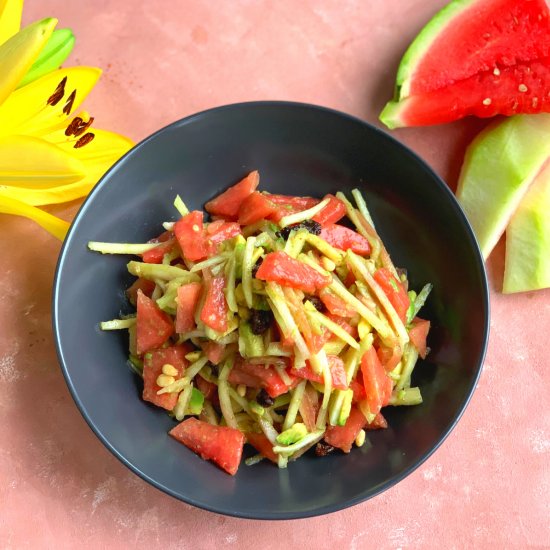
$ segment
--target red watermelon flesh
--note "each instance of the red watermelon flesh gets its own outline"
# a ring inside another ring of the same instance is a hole
[[[481,72],[491,72],[496,68],[500,69],[550,56],[550,25],[549,10],[545,0],[476,0],[467,2],[454,0],[432,19],[411,45],[400,66],[398,75],[399,99],[413,95],[421,94],[454,84]]]
[[[214,426],[193,417],[185,420],[172,429],[169,434],[206,460],[212,461],[232,476],[237,472],[241,459],[245,438],[239,430],[224,426]]]
[[[379,117],[389,128],[430,125],[449,122],[471,115],[484,118],[499,115],[531,114],[550,111],[550,13],[546,0],[453,0],[427,24],[408,49],[398,69],[397,82],[397,98],[387,104]]]
[[[499,71],[497,75],[492,71],[481,73],[447,87],[419,95],[409,97],[397,103],[388,104],[384,111],[384,121],[390,128],[408,126],[423,126],[450,122],[469,115],[485,118],[497,115],[533,114],[543,112],[550,112],[550,57],[527,64],[518,64]]]

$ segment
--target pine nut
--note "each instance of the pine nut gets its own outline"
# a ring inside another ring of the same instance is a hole
[[[156,380],[157,385],[161,387],[166,387],[175,382],[175,378],[171,376],[169,376],[165,374],[160,374]]]
[[[165,364],[162,368],[162,373],[169,376],[176,377],[179,373],[179,371],[173,365],[169,364]]]

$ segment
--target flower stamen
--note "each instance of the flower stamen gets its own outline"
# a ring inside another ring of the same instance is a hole
[[[89,143],[95,138],[95,134],[90,132],[85,134],[75,143],[74,148],[79,148],[83,147]]]
[[[74,135],[76,137],[80,136],[86,132],[87,130],[92,124],[94,120],[94,117],[90,117],[90,119],[79,126]]]
[[[67,77],[65,76],[58,85],[56,89],[53,94],[49,97],[47,101],[47,105],[55,106],[62,99],[65,94],[65,86],[67,81]]]
[[[75,117],[68,126],[65,131],[65,135],[68,136],[74,135],[77,130],[83,122],[83,119],[80,117]]]
[[[92,124],[94,120],[94,117],[90,117],[90,119],[86,122],[80,117],[75,117],[68,126],[65,131],[65,136],[73,136],[77,137],[82,135]]]
[[[76,96],[76,89],[71,92],[71,93],[68,98],[63,109],[63,113],[68,116],[70,113],[72,109]]]

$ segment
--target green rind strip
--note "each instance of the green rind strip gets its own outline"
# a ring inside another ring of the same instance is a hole
[[[403,106],[403,102],[389,101],[385,106],[379,116],[380,121],[384,124],[390,129],[400,128],[406,126],[406,123],[402,117]]]
[[[550,209],[550,165],[547,165],[542,173],[538,176],[529,189],[515,213],[506,231],[506,253],[503,292],[508,293],[531,291],[550,287],[550,217],[548,213]]]

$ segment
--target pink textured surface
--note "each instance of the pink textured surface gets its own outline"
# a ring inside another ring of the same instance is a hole
[[[27,220],[1,216],[0,247],[3,262],[0,271],[0,440],[0,548],[89,548],[256,548],[261,533],[261,548],[303,547],[380,548],[505,548],[547,547],[550,543],[550,415],[547,404],[550,387],[548,345],[550,326],[550,291],[507,297],[500,294],[504,249],[501,242],[489,263],[492,315],[490,347],[479,386],[463,418],[441,449],[411,476],[381,496],[350,509],[320,518],[276,523],[236,520],[194,509],[155,490],[122,466],[92,434],[72,401],[57,364],[50,325],[51,285],[59,244]],[[106,74],[87,103],[100,126],[117,129],[138,140],[171,121],[209,107],[243,100],[284,99],[312,102],[336,108],[373,122],[392,89],[395,70],[405,47],[431,15],[444,4],[443,0],[389,0],[370,2],[359,0],[291,0],[175,1],[105,0],[83,1],[27,0],[25,22],[53,14],[75,31],[78,43],[70,62],[102,66]],[[466,143],[483,124],[477,120],[440,127],[398,131],[393,134],[424,157],[453,187]],[[56,210],[70,220],[77,207],[73,205]]]

